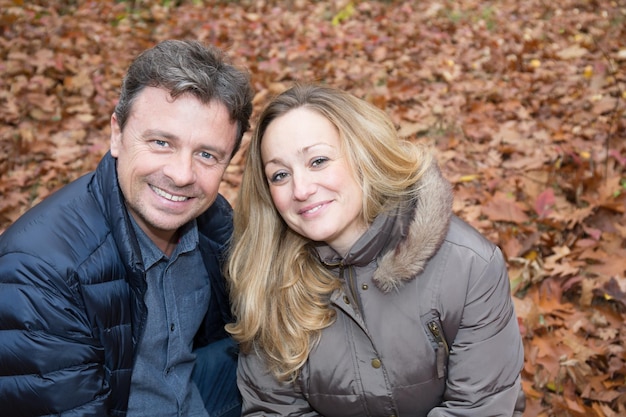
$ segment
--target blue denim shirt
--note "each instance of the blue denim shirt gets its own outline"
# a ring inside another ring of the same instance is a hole
[[[128,417],[143,416],[157,417],[162,416],[209,417],[196,386],[191,379],[195,357],[192,351],[194,337],[208,309],[210,291],[209,280],[198,247],[198,234],[195,220],[185,226],[177,246],[170,259],[161,252],[133,220],[133,226],[138,239],[146,272],[147,290],[144,300],[148,311],[144,332],[137,346],[137,354],[132,375],[128,409]]]

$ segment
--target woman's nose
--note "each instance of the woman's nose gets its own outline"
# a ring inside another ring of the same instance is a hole
[[[293,174],[293,196],[295,200],[304,201],[311,195],[315,192],[315,184],[309,174]]]

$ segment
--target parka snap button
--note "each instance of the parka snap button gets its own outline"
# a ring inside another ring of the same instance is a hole
[[[377,358],[376,358],[371,361],[371,363],[372,367],[376,369],[380,368],[381,366],[381,361]]]
[[[362,287],[363,290],[368,290],[369,286],[368,288],[368,284],[363,284]]]
[[[346,304],[350,304],[350,302],[349,298],[345,295],[344,294],[343,299]]]

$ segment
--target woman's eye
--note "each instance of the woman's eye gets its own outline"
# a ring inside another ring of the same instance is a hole
[[[279,172],[275,174],[274,174],[269,178],[271,183],[277,183],[282,181],[283,180],[287,177],[287,173],[283,172]]]
[[[322,165],[329,160],[325,157],[319,157],[312,160],[311,165],[314,167],[318,167]]]

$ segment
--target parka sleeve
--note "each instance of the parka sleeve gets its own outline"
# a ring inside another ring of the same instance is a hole
[[[501,252],[497,247],[484,243],[489,249],[490,257],[483,258],[475,253],[470,256],[461,256],[462,261],[457,264],[457,274],[462,273],[469,277],[465,291],[459,291],[458,299],[442,293],[442,303],[457,303],[464,308],[449,308],[448,311],[461,311],[459,318],[448,318],[459,322],[458,331],[452,341],[448,365],[448,375],[443,404],[429,412],[428,417],[473,417],[496,416],[503,417],[520,416],[524,408],[524,395],[521,389],[520,372],[524,361],[522,341],[510,292],[510,285],[505,263]],[[459,248],[459,255],[463,255],[462,251],[472,250],[467,248]]]
[[[237,377],[237,383],[243,399],[242,416],[279,416],[302,417],[316,417],[320,415],[312,409],[302,394],[298,393],[293,383],[281,383],[268,372],[260,358],[253,353],[247,354],[240,353],[239,357]]]
[[[38,416],[47,415],[106,416],[109,388],[105,376],[103,348],[93,335],[75,289],[67,284],[71,281],[52,266],[41,261],[37,257],[18,252],[0,254],[0,402],[3,416]]]

